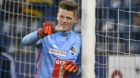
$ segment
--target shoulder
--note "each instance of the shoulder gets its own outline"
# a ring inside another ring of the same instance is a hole
[[[76,37],[81,39],[82,36],[80,35],[82,34],[72,31],[72,35]]]
[[[72,32],[72,37],[77,41],[81,43],[82,39],[82,38],[81,34],[76,32]]]

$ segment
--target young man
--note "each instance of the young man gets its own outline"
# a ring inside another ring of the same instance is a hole
[[[59,5],[59,9],[57,15],[57,19],[58,23],[56,27],[55,28],[53,23],[43,23],[43,26],[37,31],[31,33],[25,36],[22,41],[23,45],[28,45],[26,46],[32,45],[37,46],[38,52],[38,63],[37,74],[37,78],[80,78],[80,75],[79,77],[81,70],[80,72],[81,62],[81,35],[72,31],[73,24],[74,24],[77,22],[78,18],[77,19],[78,6],[75,2],[66,0],[65,1],[61,1]],[[62,31],[53,33],[55,30],[59,29],[60,27]]]

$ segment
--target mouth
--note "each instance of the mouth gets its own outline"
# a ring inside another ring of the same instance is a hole
[[[63,29],[67,27],[67,24],[62,24],[61,26]]]

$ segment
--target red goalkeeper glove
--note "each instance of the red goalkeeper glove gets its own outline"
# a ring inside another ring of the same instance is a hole
[[[39,29],[38,32],[39,37],[42,38],[46,36],[54,33],[55,28],[55,24],[50,22],[46,22],[45,24],[44,22],[42,28]]]
[[[73,62],[73,61],[69,61],[67,62],[63,65],[63,69],[67,70],[65,71],[73,72],[75,74],[79,71],[79,67],[77,66],[78,65]]]

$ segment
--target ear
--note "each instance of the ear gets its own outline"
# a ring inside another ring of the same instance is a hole
[[[76,16],[74,19],[74,23],[76,23],[78,21],[78,17]]]

